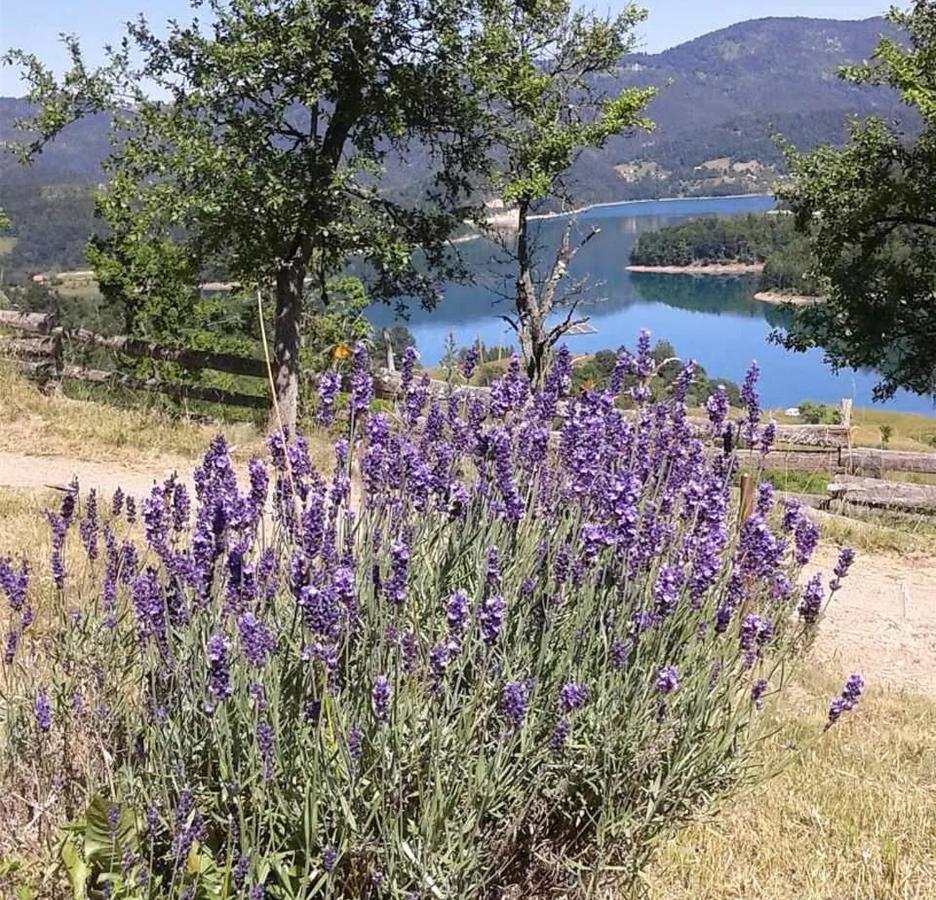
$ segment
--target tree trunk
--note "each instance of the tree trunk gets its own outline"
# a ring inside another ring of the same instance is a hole
[[[271,413],[270,427],[277,430],[282,424],[291,434],[295,434],[298,413],[300,326],[304,273],[300,267],[291,266],[279,269],[276,274],[276,302],[273,359],[276,406]]]
[[[533,250],[530,244],[528,228],[529,202],[521,199],[518,206],[517,258],[517,276],[515,284],[515,301],[518,317],[518,334],[522,355],[529,377],[534,384],[538,384],[541,377],[547,341],[544,326],[533,279]]]

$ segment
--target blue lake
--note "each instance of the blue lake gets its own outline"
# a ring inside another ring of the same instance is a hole
[[[576,230],[584,235],[596,227],[601,230],[577,255],[569,275],[573,279],[588,278],[587,301],[580,309],[598,333],[565,338],[574,354],[633,345],[639,329],[648,328],[656,339],[670,340],[680,357],[697,359],[713,376],[740,382],[749,363],[756,359],[762,371],[760,386],[764,404],[774,407],[795,405],[804,399],[832,403],[849,396],[858,406],[870,406],[876,375],[867,371],[834,372],[824,363],[822,351],[794,354],[768,341],[771,331],[785,324],[785,311],[753,299],[757,279],[707,276],[702,277],[630,273],[626,269],[632,244],[641,232],[702,214],[730,215],[768,210],[774,206],[772,197],[750,196],[737,198],[692,199],[624,203],[598,207],[576,214]],[[436,364],[443,357],[449,334],[460,347],[480,338],[487,345],[517,342],[501,315],[511,313],[510,303],[499,295],[511,292],[510,271],[497,263],[493,248],[484,241],[477,240],[461,245],[476,277],[474,285],[450,285],[434,311],[414,310],[406,324],[413,333],[424,365]],[[934,414],[931,400],[902,392],[885,405],[890,409]],[[558,217],[537,222],[542,246],[553,247],[565,223]],[[370,309],[372,323],[385,327],[398,321],[388,307]]]

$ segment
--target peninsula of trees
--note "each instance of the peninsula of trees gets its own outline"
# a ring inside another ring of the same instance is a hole
[[[698,274],[756,274],[759,279],[758,289],[769,298],[773,295],[812,297],[819,295],[820,289],[811,273],[813,260],[806,238],[796,231],[792,217],[783,213],[774,212],[727,218],[711,216],[697,218],[641,234],[631,252],[629,270]]]

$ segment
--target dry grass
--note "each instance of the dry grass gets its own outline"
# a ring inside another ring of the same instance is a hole
[[[60,498],[55,491],[21,491],[0,487],[0,556],[17,555],[28,552],[31,558],[41,560],[44,566],[49,549],[48,526],[42,515],[43,510],[55,507]]]
[[[929,697],[872,688],[856,711],[816,741],[814,736],[821,730],[828,699],[840,690],[839,682],[820,675],[789,694],[779,710],[767,713],[779,724],[790,723],[766,742],[765,752],[771,762],[784,767],[779,775],[726,804],[712,816],[687,828],[666,846],[645,877],[653,900],[762,900],[876,898],[936,898],[936,701]]]
[[[206,424],[182,420],[154,411],[120,409],[109,405],[75,400],[60,396],[45,396],[31,384],[6,367],[0,367],[0,451],[46,456],[54,454],[87,461],[134,463],[170,454],[190,458],[202,453],[214,435],[221,431],[227,436],[237,457],[243,458],[262,450],[262,436],[252,425]]]
[[[811,509],[807,512],[821,527],[824,540],[837,545],[849,545],[859,551],[874,553],[920,554],[931,555],[936,547],[936,523],[932,517],[924,516],[914,517],[871,511],[865,519],[853,518]]]

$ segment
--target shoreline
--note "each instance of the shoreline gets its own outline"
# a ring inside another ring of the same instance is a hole
[[[696,276],[732,276],[761,274],[764,269],[764,263],[719,263],[707,265],[698,264],[666,266],[626,265],[626,271],[645,274],[685,275]]]
[[[539,221],[576,216],[595,210],[623,206],[634,206],[650,204],[663,204],[690,201],[735,200],[750,198],[766,199],[775,197],[770,193],[745,193],[741,194],[651,198],[636,200],[623,200],[593,203],[567,211],[533,214],[528,217],[528,221]],[[516,230],[517,213],[515,209],[505,208],[492,208],[487,219],[487,225],[496,230]],[[474,235],[465,235],[455,240],[459,242],[473,239],[482,233],[477,231]]]
[[[624,200],[595,203],[568,211],[537,214],[528,217],[530,221],[578,215],[596,209],[627,205],[649,204],[656,203],[670,203],[686,201],[725,200],[751,198],[775,198],[773,193],[743,193],[738,194],[693,196],[652,198],[636,200]]]
[[[774,305],[808,306],[823,302],[823,298],[815,296],[781,292],[775,291],[758,291],[753,296],[754,300]]]

